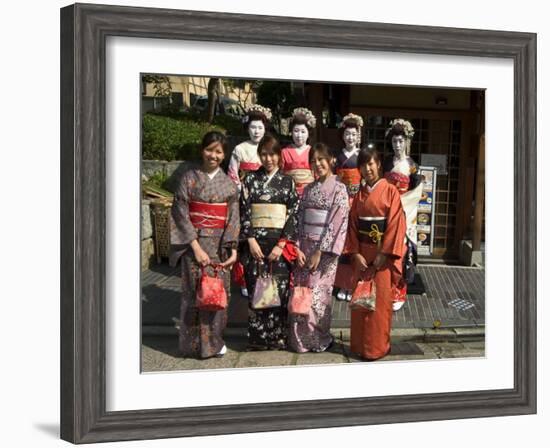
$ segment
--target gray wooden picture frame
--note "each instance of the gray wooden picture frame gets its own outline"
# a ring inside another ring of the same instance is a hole
[[[526,414],[536,413],[536,43],[536,35],[531,33],[492,31],[220,13],[78,4],[61,9],[61,438],[74,443],[83,443],[360,425]],[[105,54],[106,36],[269,44],[276,45],[507,58],[514,62],[514,229],[530,229],[514,232],[514,385],[512,389],[365,398],[303,401],[107,412],[105,370],[106,249]]]

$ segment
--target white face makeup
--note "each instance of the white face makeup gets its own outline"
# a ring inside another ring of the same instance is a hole
[[[307,142],[309,136],[309,132],[306,125],[302,124],[298,124],[293,127],[292,132],[292,138],[295,146],[299,148],[304,146]]]
[[[265,134],[265,127],[262,121],[260,120],[253,120],[255,121],[251,121],[248,127],[248,131],[250,139],[252,142],[257,144],[262,139]]]
[[[392,136],[392,147],[394,151],[395,156],[400,159],[405,157],[406,155],[406,140],[404,136],[402,135]]]
[[[355,128],[346,128],[343,133],[343,139],[347,150],[351,150],[356,148],[358,146],[359,142],[359,133],[357,129]]]

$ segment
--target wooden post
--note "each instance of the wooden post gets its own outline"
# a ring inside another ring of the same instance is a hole
[[[483,226],[484,209],[485,189],[485,134],[483,133],[480,138],[478,160],[475,197],[474,222],[472,250],[475,251],[479,251],[481,247],[481,241]]]

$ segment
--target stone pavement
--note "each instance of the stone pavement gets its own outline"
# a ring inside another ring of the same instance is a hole
[[[349,324],[350,312],[347,302],[334,300],[331,329],[337,342],[329,352],[318,354],[300,354],[274,351],[262,352],[245,352],[246,336],[247,302],[237,290],[232,291],[228,313],[229,321],[226,336],[228,352],[224,357],[207,360],[181,359],[177,353],[176,329],[179,311],[181,284],[179,269],[160,264],[142,273],[142,371],[177,370],[203,368],[253,367],[260,366],[341,363],[359,361],[349,350]],[[410,294],[406,303],[400,311],[394,313],[392,332],[392,353],[383,360],[429,359],[476,356],[484,356],[485,304],[485,269],[436,264],[418,264],[417,269],[424,287],[423,294]]]

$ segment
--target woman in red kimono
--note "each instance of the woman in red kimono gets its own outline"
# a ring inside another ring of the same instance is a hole
[[[358,164],[365,183],[355,198],[351,210],[345,252],[351,256],[356,278],[374,278],[376,289],[376,309],[372,311],[361,309],[351,309],[351,351],[368,360],[376,360],[388,354],[390,350],[390,335],[392,319],[392,284],[401,277],[402,259],[404,252],[403,242],[406,230],[406,223],[399,192],[396,187],[381,177],[382,169],[380,157],[376,151],[364,148],[359,153]]]
[[[223,268],[219,275],[223,278],[226,295],[230,296],[230,280],[228,271],[237,259],[237,245],[240,228],[237,187],[219,167],[225,157],[226,139],[224,135],[215,131],[206,133],[203,139],[201,152],[203,161],[200,168],[187,170],[183,175],[176,190],[170,217],[171,245],[170,264],[174,267],[181,257],[182,290],[180,312],[179,345],[180,351],[184,357],[205,358],[224,355],[226,351],[223,335],[227,320],[227,310],[215,311],[204,311],[196,307],[196,287],[201,274],[201,267],[206,269],[209,274],[213,274],[212,264]]]
[[[312,112],[306,108],[301,107],[294,109],[289,126],[292,136],[293,144],[282,149],[282,171],[294,179],[297,193],[301,197],[306,186],[315,180],[312,173],[309,161],[310,144],[308,144],[310,133],[316,125],[316,119]]]

